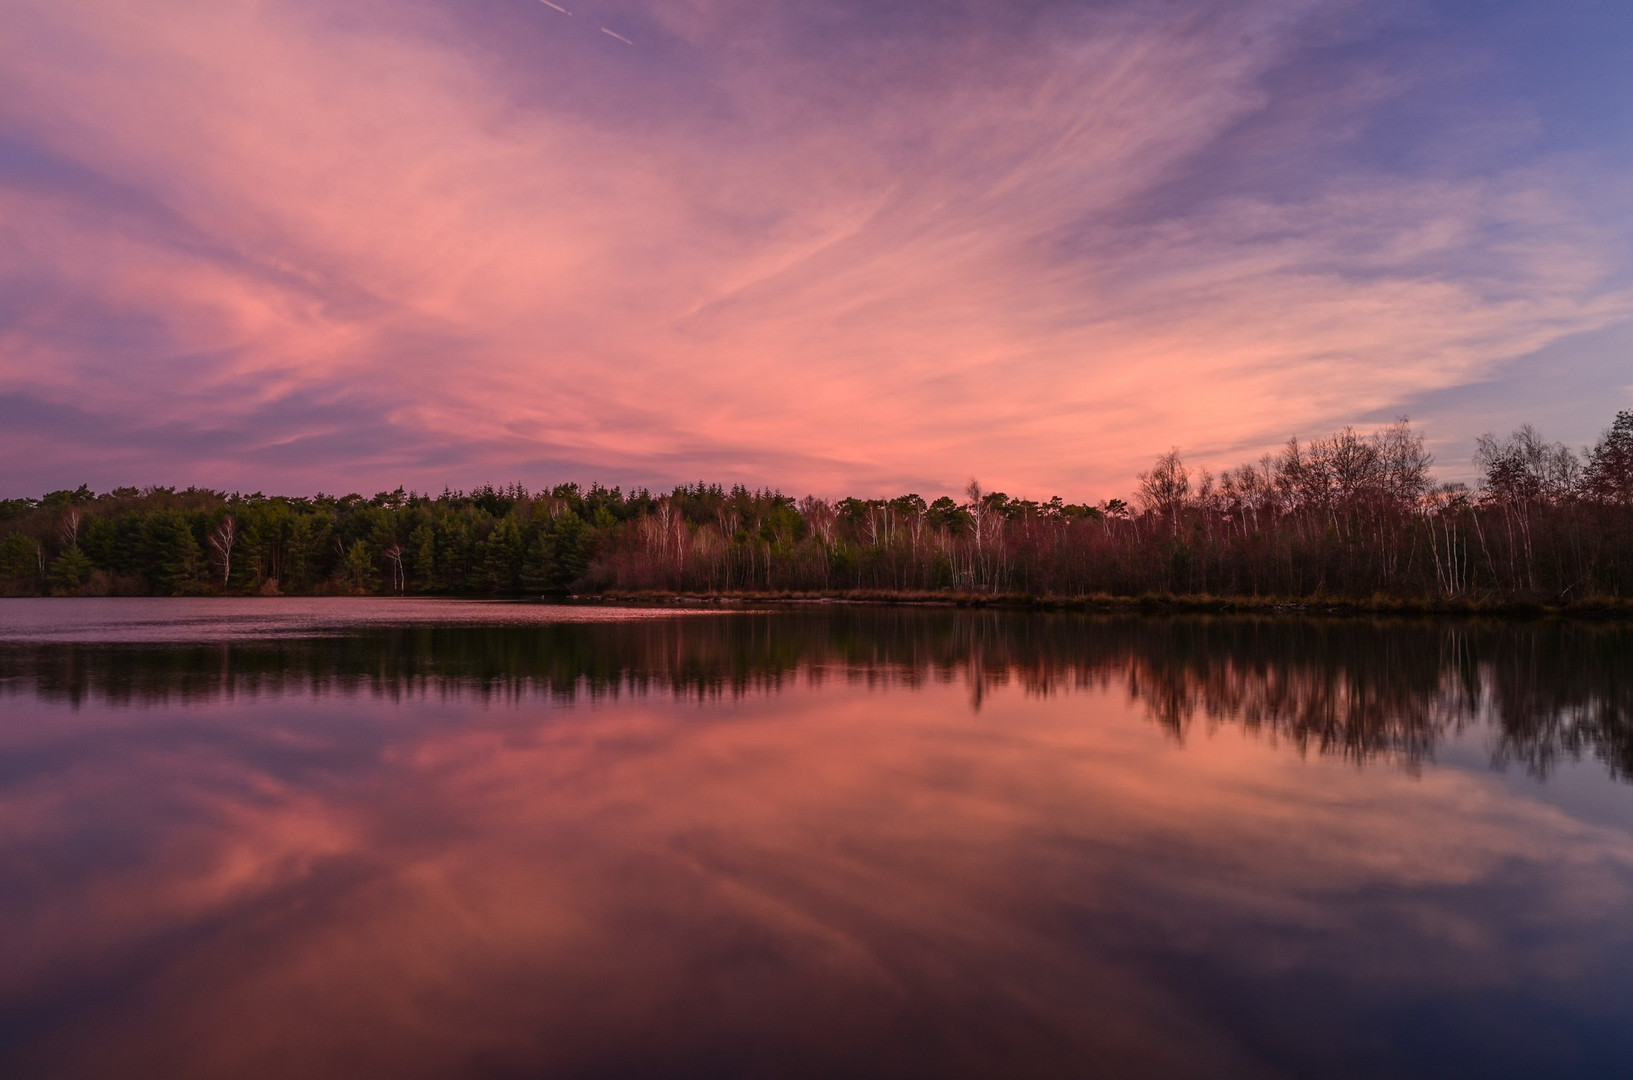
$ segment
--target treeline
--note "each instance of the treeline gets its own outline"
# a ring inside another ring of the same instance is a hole
[[[1221,473],[1193,470],[1172,451],[1139,476],[1134,499],[1082,504],[1024,499],[970,485],[964,498],[823,499],[699,483],[664,494],[571,484],[533,492],[520,485],[427,495],[406,492],[301,498],[165,488],[57,491],[38,499],[0,501],[0,590],[10,595],[401,594],[521,596],[610,590],[987,592],[1070,596],[1162,593],[1289,597],[1523,599],[1551,602],[1633,597],[1633,412],[1623,411],[1593,447],[1579,454],[1525,426],[1504,439],[1485,435],[1475,447],[1478,486],[1436,482],[1421,434],[1404,420],[1366,435],[1348,428]]]

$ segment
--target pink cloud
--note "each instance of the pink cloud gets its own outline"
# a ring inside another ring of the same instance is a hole
[[[1110,15],[1019,18],[1002,33],[958,34],[959,24],[903,33],[897,52],[851,31],[813,44],[780,8],[738,4],[628,5],[638,49],[566,33],[567,20],[535,3],[505,15],[514,40],[496,46],[437,4],[372,8],[350,21],[308,3],[23,1],[0,55],[0,125],[105,186],[0,186],[0,279],[41,281],[45,299],[0,327],[0,394],[138,419],[119,446],[132,479],[278,488],[466,484],[544,469],[660,484],[696,474],[818,491],[956,488],[971,473],[1012,492],[1115,495],[1154,451],[1179,443],[1205,458],[1388,412],[1417,394],[1476,381],[1503,361],[1633,316],[1633,294],[1618,276],[1624,235],[1606,230],[1564,161],[1528,160],[1496,176],[1308,176],[1295,192],[1218,193],[1136,213],[1196,159],[1271,106],[1265,78],[1352,16],[1350,4],[1266,1],[1206,16],[1135,6]],[[66,440],[56,466],[83,470],[108,457]],[[1380,76],[1353,95],[1390,101],[1411,88]],[[314,457],[273,467],[277,450],[306,440]],[[1313,131],[1326,115],[1313,108],[1290,137]],[[324,403],[304,424],[287,401]],[[86,309],[101,337],[78,332]]]

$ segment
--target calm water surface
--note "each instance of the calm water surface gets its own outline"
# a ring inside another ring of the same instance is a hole
[[[1625,1075],[1633,1038],[1633,630],[1609,626],[1225,619],[1125,619],[842,607],[732,614],[462,603],[331,601],[0,601],[0,1075],[26,1077],[626,1077],[873,1076],[1340,1077]]]

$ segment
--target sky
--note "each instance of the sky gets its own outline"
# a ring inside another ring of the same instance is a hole
[[[1633,397],[1633,7],[1616,0],[530,0],[0,0],[0,498],[65,487],[161,484],[290,493],[573,481],[660,487],[701,479],[833,496],[956,493],[972,478],[1017,496],[1095,500],[1128,492],[1135,472],[1172,446],[1195,466],[1230,467],[1287,440],[1409,417],[1428,435],[1442,477],[1466,478],[1475,436],[1529,422],[1574,447],[1590,442]]]

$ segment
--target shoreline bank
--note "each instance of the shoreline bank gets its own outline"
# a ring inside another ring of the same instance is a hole
[[[821,592],[759,591],[612,590],[604,593],[576,595],[572,599],[585,602],[733,605],[746,604],[846,604],[1134,614],[1389,615],[1419,616],[1492,617],[1519,619],[1564,618],[1598,620],[1633,620],[1633,601],[1609,599],[1552,604],[1525,600],[1452,598],[1426,600],[1378,596],[1364,599],[1337,597],[1229,597],[1175,594],[1058,596],[1017,593],[964,593],[870,590],[838,590]]]

